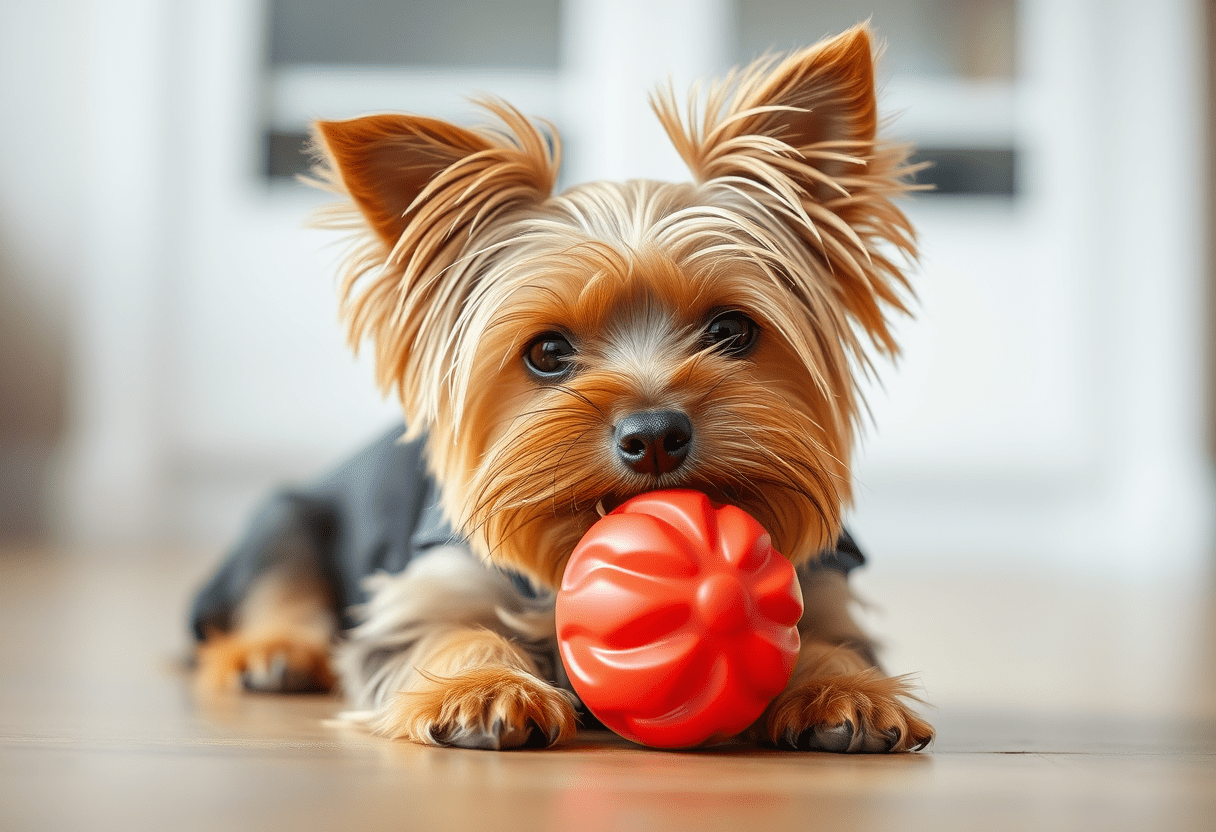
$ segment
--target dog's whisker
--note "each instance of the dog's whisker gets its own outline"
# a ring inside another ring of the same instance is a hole
[[[555,385],[553,389],[558,392],[571,396],[585,403],[593,409],[602,418],[606,420],[605,414],[588,396],[566,385]]]

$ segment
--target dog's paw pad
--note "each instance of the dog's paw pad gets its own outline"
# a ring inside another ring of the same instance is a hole
[[[882,678],[876,672],[869,672],[816,679],[784,692],[769,710],[767,735],[773,744],[791,749],[840,753],[883,753],[923,750],[933,739],[933,729],[913,713],[904,700],[910,697],[907,680]]]
[[[374,729],[377,733],[434,745],[500,750],[547,747],[572,736],[576,729],[575,713],[567,694],[521,671],[510,669],[487,668],[471,671],[451,679],[435,679],[425,689],[400,693]]]

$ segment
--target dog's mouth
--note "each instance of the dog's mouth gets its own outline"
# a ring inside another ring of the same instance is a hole
[[[594,507],[597,515],[601,518],[605,517],[629,499],[629,498],[616,495],[606,495],[598,500]]]
[[[725,486],[716,486],[705,483],[690,483],[676,487],[685,488],[705,493],[714,504],[721,505],[731,504],[738,505],[741,500],[741,495],[736,488]],[[601,497],[594,505],[595,512],[601,518],[609,514],[632,498],[648,492],[648,490],[641,490],[626,495],[616,494],[609,494]],[[653,490],[667,490],[665,489],[649,489]]]

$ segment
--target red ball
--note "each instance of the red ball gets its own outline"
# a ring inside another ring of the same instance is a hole
[[[715,506],[706,495],[694,491],[674,490],[643,494],[628,501],[593,525],[571,554],[555,604],[560,654],[574,688],[588,709],[609,728],[632,741],[660,748],[690,747],[728,738],[748,728],[789,681],[799,647],[797,624],[802,612],[801,591],[792,565],[772,547],[769,536],[756,520],[736,506]]]

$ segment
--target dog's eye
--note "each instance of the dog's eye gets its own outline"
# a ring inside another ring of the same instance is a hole
[[[703,335],[703,341],[707,347],[716,349],[727,355],[734,357],[743,357],[749,354],[754,348],[758,339],[759,327],[753,320],[743,313],[735,311],[729,311],[717,315],[707,326]]]
[[[559,333],[547,332],[538,336],[530,342],[524,353],[524,361],[529,370],[538,377],[546,379],[554,379],[563,376],[569,372],[572,366],[571,359],[575,351],[567,338]]]

